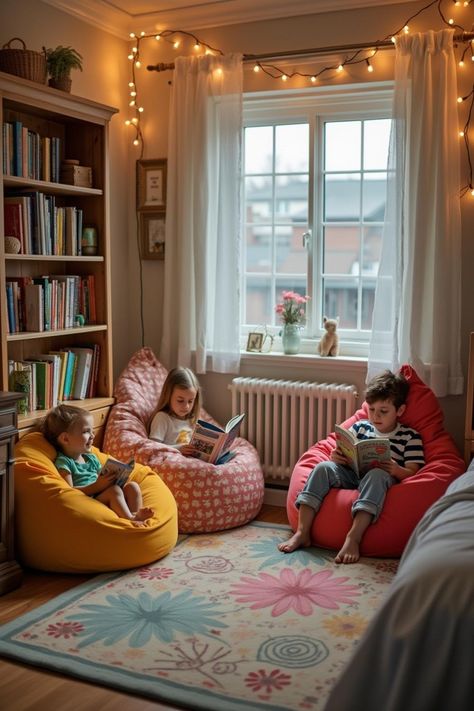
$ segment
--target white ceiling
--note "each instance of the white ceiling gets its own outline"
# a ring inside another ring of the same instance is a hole
[[[401,0],[160,0],[43,0],[43,1],[102,29],[126,39],[131,31],[144,31],[148,33],[160,30],[173,28],[192,31],[206,27],[212,27],[256,21],[365,7],[397,4]]]

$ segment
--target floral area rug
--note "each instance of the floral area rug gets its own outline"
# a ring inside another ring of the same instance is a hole
[[[333,563],[334,553],[310,547],[287,555],[277,551],[277,544],[289,536],[289,527],[256,522],[240,528],[219,533],[184,536],[169,556],[149,566],[123,573],[101,575],[0,628],[0,654],[24,662],[179,706],[207,711],[300,710],[319,711],[323,708],[330,689],[381,601],[397,567],[397,561],[364,558],[357,564],[341,567]]]

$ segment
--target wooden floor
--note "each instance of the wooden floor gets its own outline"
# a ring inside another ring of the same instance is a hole
[[[51,672],[37,670],[31,667],[0,659],[0,708],[4,711],[95,711],[99,709],[103,711],[153,711],[177,708],[68,678]],[[0,598],[0,624],[4,624],[46,602],[58,595],[87,580],[93,576],[77,576],[41,573],[29,571],[25,571],[23,582],[20,588]],[[286,510],[280,507],[264,506],[256,519],[267,522],[287,524]]]

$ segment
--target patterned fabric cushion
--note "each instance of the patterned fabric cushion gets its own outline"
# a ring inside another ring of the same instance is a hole
[[[382,556],[400,556],[414,528],[425,512],[445,491],[449,483],[465,471],[465,465],[449,433],[444,429],[443,414],[438,401],[431,389],[422,381],[411,366],[403,364],[401,371],[410,383],[410,387],[406,410],[401,419],[402,423],[417,430],[422,437],[426,464],[415,476],[408,478],[389,489],[382,512],[377,522],[369,527],[364,536],[361,547],[361,555]],[[344,489],[332,489],[326,497],[315,519],[312,531],[313,544],[339,550],[352,523],[351,506],[357,495],[357,491]],[[291,526],[296,529],[298,513],[294,503],[298,494],[303,488],[313,468],[320,462],[328,459],[331,451],[335,446],[335,436],[333,432],[325,439],[317,443],[301,456],[293,471],[287,501],[287,512]],[[365,403],[354,415],[344,423],[345,428],[351,426],[355,421],[368,418],[368,409]]]
[[[134,457],[137,462],[148,465],[160,475],[174,495],[178,506],[178,520],[180,532],[209,532],[226,529],[245,524],[257,515],[263,502],[264,486],[263,474],[257,452],[249,442],[241,438],[235,440],[232,449],[236,453],[234,458],[225,464],[217,466],[196,459],[183,457],[176,449],[149,439],[148,429],[156,409],[159,397],[167,372],[149,347],[144,347],[135,353],[118,379],[114,391],[116,402],[108,418],[103,445],[103,450],[124,461]],[[214,421],[206,411],[202,410],[199,417]]]

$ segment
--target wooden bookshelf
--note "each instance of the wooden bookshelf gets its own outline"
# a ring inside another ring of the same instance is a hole
[[[72,403],[82,406],[92,412],[99,442],[108,410],[113,402],[110,261],[109,208],[109,172],[108,139],[109,122],[117,109],[75,96],[14,76],[0,72],[0,124],[16,122],[43,137],[56,137],[60,139],[60,159],[78,159],[81,165],[92,167],[93,187],[80,187],[59,182],[15,175],[3,170],[5,139],[2,134],[1,150],[0,249],[0,390],[9,390],[8,360],[21,361],[37,354],[74,346],[89,346],[97,343],[100,347],[100,360],[96,397]],[[78,256],[46,254],[5,254],[3,198],[6,191],[32,191],[54,196],[57,206],[74,206],[83,211],[83,225],[93,225],[97,228],[98,244],[97,256]],[[97,318],[93,324],[51,331],[9,333],[6,288],[6,281],[27,276],[36,277],[62,275],[94,276]],[[17,418],[20,436],[33,427],[44,412],[35,411]]]

